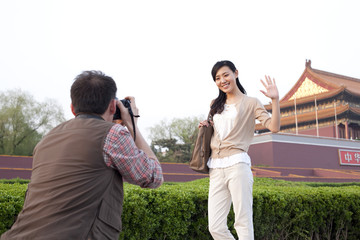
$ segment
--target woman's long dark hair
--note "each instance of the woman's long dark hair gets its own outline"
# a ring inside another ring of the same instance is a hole
[[[227,97],[226,93],[225,93],[219,89],[219,94],[217,98],[212,103],[210,112],[211,116],[213,116],[217,113],[221,113],[224,109],[224,105],[226,101]],[[225,60],[224,61],[220,61],[215,64],[212,69],[211,73],[214,81],[216,81],[216,75],[218,71],[221,67],[225,66],[229,67],[233,72],[237,71],[235,66],[231,61]],[[244,88],[240,83],[240,82],[237,76],[236,80],[236,84],[241,92],[246,95],[246,92]]]

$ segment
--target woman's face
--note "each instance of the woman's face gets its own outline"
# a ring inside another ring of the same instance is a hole
[[[225,93],[230,93],[236,91],[238,88],[236,84],[236,78],[238,77],[238,73],[237,69],[234,73],[228,66],[222,66],[217,72],[215,78],[215,82],[218,88]]]

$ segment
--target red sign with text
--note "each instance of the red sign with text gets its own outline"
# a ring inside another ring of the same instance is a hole
[[[347,165],[360,166],[360,150],[353,150],[339,149],[339,155],[340,165]]]

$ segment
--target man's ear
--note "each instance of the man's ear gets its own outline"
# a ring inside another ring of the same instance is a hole
[[[74,107],[71,102],[70,108],[71,106],[71,110],[74,116],[76,116],[75,109],[74,111]]]
[[[110,110],[111,115],[115,114],[116,110],[116,100],[112,100],[110,103],[109,109],[110,107],[109,111]]]

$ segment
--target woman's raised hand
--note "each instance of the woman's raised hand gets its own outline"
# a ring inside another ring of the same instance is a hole
[[[275,81],[274,77],[272,80],[269,75],[267,77],[265,74],[266,84],[261,78],[260,82],[261,81],[266,90],[267,91],[261,90],[260,90],[264,95],[272,99],[279,99],[279,95],[278,90]]]

